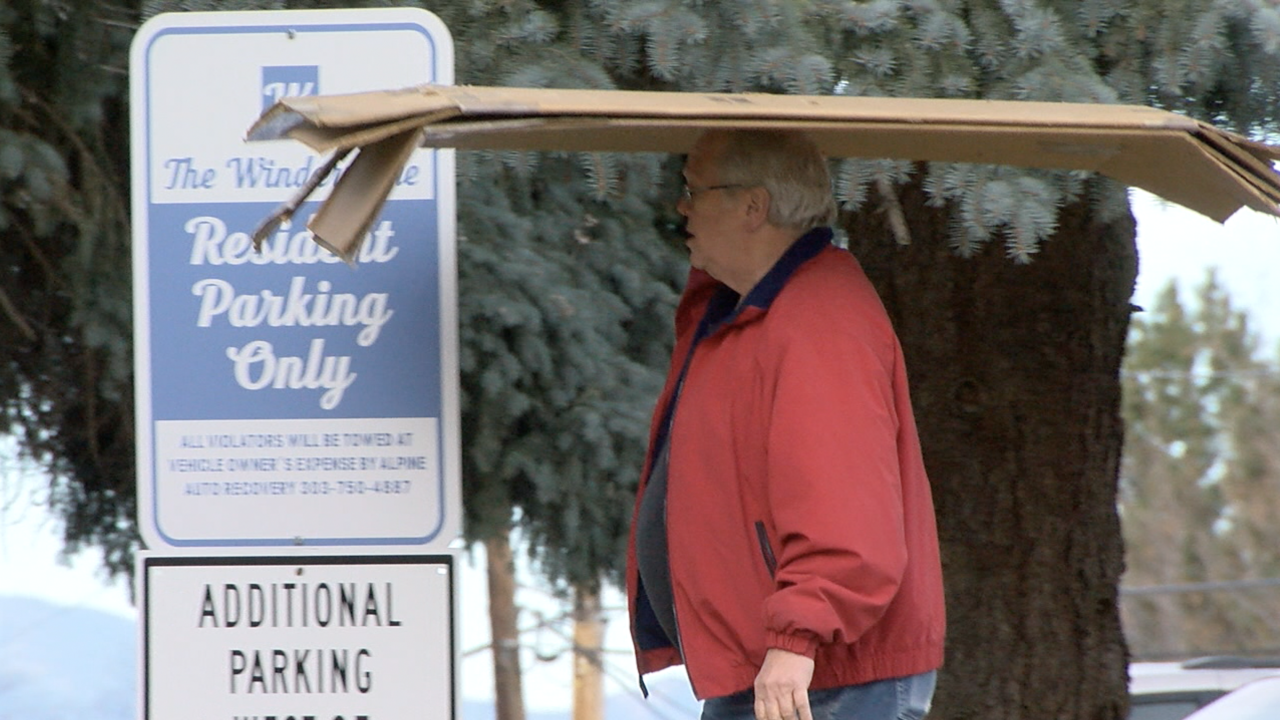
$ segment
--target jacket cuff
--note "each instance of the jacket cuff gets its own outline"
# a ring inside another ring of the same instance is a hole
[[[808,633],[794,634],[786,634],[771,630],[766,630],[766,646],[770,648],[778,648],[814,659],[819,642],[816,636]]]

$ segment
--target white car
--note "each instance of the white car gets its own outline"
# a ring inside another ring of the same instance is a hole
[[[1252,681],[1280,674],[1280,662],[1272,659],[1263,660],[1233,657],[1209,657],[1177,662],[1140,662],[1131,664],[1129,669],[1130,713],[1127,720],[1181,720],[1220,697]],[[1274,720],[1280,717],[1279,711],[1267,719]]]
[[[1186,720],[1274,720],[1280,717],[1280,674],[1252,681],[1210,703],[1186,718]]]

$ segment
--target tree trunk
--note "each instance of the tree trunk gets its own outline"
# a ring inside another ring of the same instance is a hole
[[[524,720],[525,713],[523,701],[515,593],[514,564],[508,536],[501,534],[485,540],[495,687],[495,720]]]
[[[605,624],[598,594],[580,588],[575,591],[574,610],[574,681],[573,720],[603,720],[604,714],[603,670],[603,643]]]
[[[998,238],[970,260],[956,256],[947,244],[947,211],[927,207],[918,183],[899,190],[913,241],[898,246],[882,212],[866,212],[850,219],[851,246],[882,295],[904,346],[916,415],[938,514],[949,618],[947,656],[931,717],[940,720],[1122,720],[1127,712],[1126,651],[1118,613],[1118,582],[1123,569],[1123,545],[1116,503],[1122,432],[1119,376],[1136,273],[1135,225],[1131,215],[1103,224],[1085,203],[1061,211],[1059,230],[1029,265],[1008,260]]]

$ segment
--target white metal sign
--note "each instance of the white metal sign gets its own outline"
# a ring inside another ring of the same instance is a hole
[[[131,48],[138,521],[148,547],[210,554],[271,553],[287,546],[360,547],[366,552],[441,551],[459,535],[461,507],[459,486],[454,174],[452,151],[415,150],[352,269],[315,245],[304,225],[332,180],[256,253],[248,237],[256,225],[296,191],[324,161],[295,142],[245,143],[244,130],[280,96],[343,93],[452,82],[453,60],[450,34],[434,15],[416,8],[165,14],[142,26]]]
[[[289,720],[439,720],[456,717],[453,621],[453,563],[449,555],[414,556],[205,558],[188,556],[142,557],[139,570],[145,621],[143,632],[144,659],[143,720]]]

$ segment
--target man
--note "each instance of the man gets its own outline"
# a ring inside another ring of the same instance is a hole
[[[644,674],[684,662],[695,695],[704,700],[703,719],[809,720],[821,709],[820,717],[884,720],[924,717],[943,656],[944,605],[934,512],[910,404],[901,348],[878,297],[853,256],[831,244],[835,208],[825,161],[812,141],[798,132],[710,131],[700,138],[685,162],[685,188],[677,209],[685,216],[692,270],[676,315],[676,342],[666,386],[657,403],[628,553],[627,588],[639,671]]]

